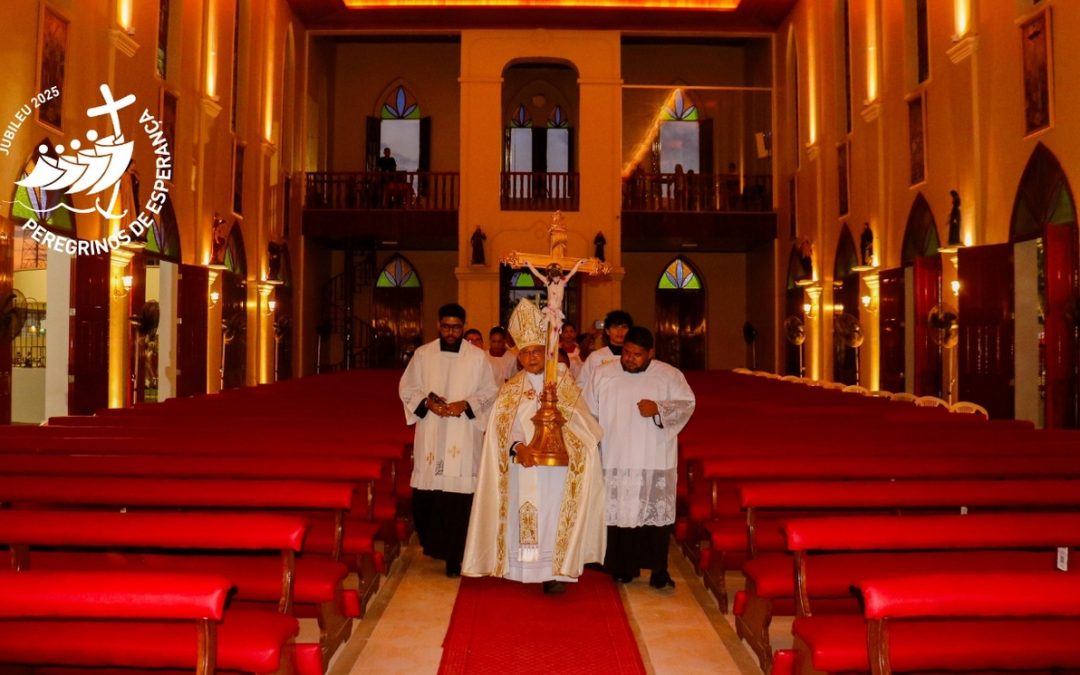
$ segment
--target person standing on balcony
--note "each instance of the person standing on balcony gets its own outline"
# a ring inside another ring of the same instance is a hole
[[[376,168],[379,173],[379,183],[381,194],[381,207],[386,208],[391,207],[396,198],[397,164],[389,147],[384,147],[382,156],[376,159]]]

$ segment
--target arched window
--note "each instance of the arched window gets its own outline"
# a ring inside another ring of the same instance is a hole
[[[934,217],[927,201],[920,191],[917,195],[909,213],[904,235],[902,247],[902,262],[905,267],[914,264],[915,258],[936,255],[940,246],[940,242]]]
[[[681,166],[683,171],[701,171],[700,152],[701,132],[699,122],[700,117],[698,108],[681,89],[677,89],[661,109],[659,137],[660,151],[660,173],[674,173],[677,166]]]
[[[676,290],[701,290],[701,280],[691,266],[680,258],[676,258],[668,267],[662,275],[658,283],[657,288],[663,290],[667,289]]]
[[[1010,242],[1023,241],[1043,236],[1045,225],[1073,223],[1077,221],[1075,204],[1067,178],[1058,160],[1043,144],[1039,143],[1034,150],[1023,172],[1014,202],[1010,231]]]
[[[389,149],[399,171],[413,172],[429,170],[428,148],[430,141],[430,118],[422,117],[421,107],[413,94],[401,83],[392,88],[380,105],[378,115],[368,119],[368,146],[367,150],[369,169],[376,170],[378,157],[382,157],[385,149]]]
[[[145,233],[146,252],[151,256],[179,264],[181,260],[181,253],[179,231],[178,225],[170,197],[167,197],[162,209],[160,216],[154,219],[153,226]]]
[[[224,263],[227,270],[236,274],[242,278],[246,278],[246,256],[243,238],[239,222],[234,222],[229,234],[224,257]]]
[[[384,267],[376,282],[376,288],[417,288],[421,286],[419,279],[412,267],[403,257],[396,256]]]
[[[518,271],[512,274],[510,284],[511,287],[516,289],[525,288],[530,289],[539,287],[531,272],[525,271]]]
[[[688,261],[680,257],[672,261],[660,276],[655,294],[656,330],[656,357],[681,369],[703,369],[707,367],[706,302],[703,284],[698,273]]]

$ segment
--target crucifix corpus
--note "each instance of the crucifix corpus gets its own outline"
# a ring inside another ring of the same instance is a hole
[[[546,341],[544,379],[544,390],[541,396],[541,407],[532,419],[536,432],[527,445],[519,448],[515,456],[517,462],[524,466],[566,466],[570,462],[563,439],[562,428],[566,421],[557,408],[557,371],[559,339],[564,319],[563,296],[566,284],[578,272],[594,275],[607,275],[611,269],[610,265],[596,258],[566,258],[567,232],[561,211],[555,211],[549,227],[549,254],[530,254],[512,251],[501,261],[515,269],[527,268],[536,277],[546,283],[547,301],[544,310],[546,329]]]

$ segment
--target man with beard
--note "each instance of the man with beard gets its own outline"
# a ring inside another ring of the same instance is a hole
[[[520,301],[507,326],[518,344],[522,370],[502,385],[488,423],[462,572],[466,576],[495,576],[526,583],[542,583],[545,594],[564,592],[563,583],[577,580],[586,563],[600,562],[604,556],[603,487],[598,450],[600,428],[581,398],[581,393],[565,366],[558,366],[558,409],[566,421],[561,431],[569,458],[569,466],[536,466],[524,446],[536,433],[533,419],[540,405],[543,390],[547,329],[542,312],[529,300]]]
[[[486,418],[497,391],[490,364],[483,351],[462,340],[466,311],[458,304],[447,304],[439,309],[439,338],[416,349],[399,384],[399,394],[404,406],[407,424],[416,426],[414,445],[414,466],[410,483],[413,489],[412,501],[415,527],[425,554],[446,561],[446,576],[459,576]]]
[[[598,367],[583,394],[590,409],[598,418],[604,435],[601,446],[606,494],[605,510],[608,538],[604,567],[618,582],[627,583],[639,575],[641,567],[651,569],[650,585],[659,589],[675,586],[667,569],[667,550],[676,510],[676,474],[678,434],[692,415],[695,405],[695,397],[682,373],[670,365],[653,359],[654,338],[647,328],[636,326],[626,332],[620,359]]]

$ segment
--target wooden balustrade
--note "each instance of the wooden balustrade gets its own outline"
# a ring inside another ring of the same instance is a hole
[[[409,209],[431,211],[450,211],[458,209],[458,173],[454,172],[323,172],[306,174],[306,191],[304,201],[305,209],[332,210]]]
[[[559,210],[566,211],[577,211],[579,202],[579,173],[520,172],[503,172],[501,183],[501,209],[506,210],[549,211]]]
[[[699,211],[706,212],[729,211],[750,211],[755,212],[772,210],[772,176],[761,175],[713,174],[675,173],[647,174],[635,173],[623,179],[623,210],[640,211]]]

